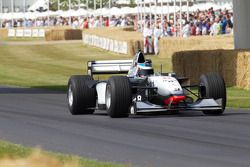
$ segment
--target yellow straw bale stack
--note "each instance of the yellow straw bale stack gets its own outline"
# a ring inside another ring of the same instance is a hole
[[[228,86],[236,86],[242,88],[250,89],[250,51],[230,50],[214,50],[210,51],[188,51],[178,52],[173,55],[172,60],[173,65],[173,69],[177,74],[189,77],[192,84],[197,84],[199,80],[200,75],[205,73],[214,72],[218,72],[224,77],[225,81]]]
[[[47,41],[64,40],[81,40],[82,38],[82,31],[78,29],[49,29],[51,30],[47,30],[45,34],[45,38]]]
[[[56,29],[49,29],[51,30],[47,30],[45,34],[45,39],[48,41],[61,40],[65,40],[64,35],[64,30],[60,29],[54,30]]]
[[[182,38],[162,38],[160,41],[160,57],[170,57],[176,52],[184,51],[199,50],[207,50],[226,49],[233,49],[233,36],[196,36],[198,37]]]
[[[228,49],[233,49],[233,36],[199,36],[195,37],[186,38],[170,37],[165,37],[160,40],[160,57],[168,57],[170,58],[175,52],[184,51],[195,50]],[[143,38],[142,33],[134,31],[133,32],[133,27],[121,28],[113,27],[115,28],[107,28],[103,27],[101,28],[87,29],[82,31],[84,34],[95,35],[100,37],[104,37],[115,40],[122,41],[127,41],[128,45],[128,54],[133,56],[135,52],[139,49],[143,49]],[[140,43],[140,47],[138,47],[139,42]]]
[[[3,39],[7,38],[8,37],[8,33],[7,29],[1,29],[0,27],[0,40]]]
[[[65,40],[81,40],[82,38],[82,30],[78,29],[68,29],[64,31],[65,35],[64,33],[65,37]]]
[[[238,54],[237,63],[238,64],[236,64],[238,68],[237,69],[237,73],[236,71],[237,77],[236,84],[240,87],[250,89],[250,51],[240,51]]]
[[[132,29],[130,28],[125,29],[127,28],[112,27],[110,28],[103,27],[101,28],[97,28],[87,29],[83,30],[83,33],[92,35],[96,35],[102,37],[106,37],[115,40],[125,41],[130,40],[142,40],[143,38],[141,33],[134,31],[129,31]]]
[[[141,33],[134,31],[133,32],[133,27],[122,28],[112,27],[114,28],[109,28],[101,27],[103,28],[99,28],[89,29],[83,30],[83,37],[84,35],[84,34],[93,35],[95,35],[99,37],[104,37],[110,39],[119,41],[123,41],[127,42],[128,49],[127,50],[127,54],[133,56],[138,50],[139,49],[143,49],[143,39]]]

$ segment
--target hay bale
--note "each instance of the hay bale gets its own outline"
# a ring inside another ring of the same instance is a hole
[[[0,28],[0,39],[4,39],[8,37],[8,31],[9,30],[5,29]]]
[[[236,64],[237,68],[237,78],[236,83],[238,87],[250,89],[250,52],[244,51],[242,51],[238,53],[237,62]]]
[[[81,40],[82,38],[82,31],[78,29],[51,29],[47,31],[46,31],[45,35],[45,39],[48,41],[63,40]]]
[[[221,74],[226,82],[227,86],[236,86],[241,88],[250,89],[250,51],[228,50],[213,50],[209,51],[189,51],[177,52],[173,55],[172,59],[173,69],[177,74],[185,76],[190,78],[190,84],[197,84],[199,80],[200,75],[211,72],[217,72]]]
[[[172,55],[176,52],[192,50],[209,50],[214,49],[212,50],[219,49],[233,49],[233,37],[231,36],[214,36],[212,37],[208,36],[199,36],[195,37],[191,37],[186,39],[182,38],[162,38],[160,41],[160,57],[167,57],[171,58]],[[115,28],[103,28],[86,29],[82,31],[86,34],[93,35],[95,35],[101,37],[105,37],[111,39],[121,41],[127,41],[128,43],[128,54],[133,56],[136,51],[137,51],[138,45],[140,42],[140,46],[139,48],[143,49],[143,37],[141,33],[140,32],[132,31],[133,27],[121,28],[113,27]]]
[[[123,41],[127,42],[128,50],[127,49],[127,54],[132,56],[139,50],[137,49],[142,49],[143,51],[143,41],[142,34],[138,32],[134,31],[130,31],[132,30],[131,27],[123,28],[111,27],[113,28],[103,28],[85,29],[82,34],[95,35],[100,37],[104,37],[110,39],[119,41]]]
[[[64,31],[65,30],[59,29],[51,29],[47,31],[46,30],[45,37],[46,41],[50,41],[61,40],[65,40]]]
[[[135,31],[135,28],[133,26],[130,26],[122,28],[123,31]]]
[[[51,31],[46,31],[45,34],[45,40],[47,41],[51,41],[52,40],[51,35]]]
[[[115,40],[122,41],[139,40],[143,40],[142,34],[138,32],[134,31],[124,31],[124,28],[114,27],[109,28],[103,27],[102,28],[98,28],[86,29],[82,31],[86,34],[96,35],[102,37],[106,37]]]
[[[134,55],[139,49],[142,50],[143,50],[143,41],[141,40],[129,40],[127,41],[128,47],[128,55]]]
[[[160,57],[169,57],[169,58],[176,52],[184,51],[201,50],[207,50],[226,49],[233,49],[233,36],[212,36],[214,37],[206,36],[195,36],[197,37],[183,38],[162,38],[160,41]]]
[[[81,40],[82,38],[82,30],[76,29],[68,29],[64,31],[65,35],[65,40]]]

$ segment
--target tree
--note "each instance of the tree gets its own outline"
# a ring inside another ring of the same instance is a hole
[[[63,10],[68,10],[69,8],[69,0],[60,0],[60,9]],[[58,8],[58,0],[50,0],[50,10],[56,11]],[[79,1],[77,0],[71,0],[71,5],[72,9],[74,8],[78,8],[78,5]],[[109,5],[109,0],[102,0],[102,8],[103,7],[108,7]],[[94,8],[94,0],[89,0],[88,2],[89,8]],[[99,8],[100,8],[100,2],[101,0],[96,0],[96,7]],[[80,0],[80,3],[83,4],[87,5],[87,0]],[[131,0],[133,1],[135,0]]]
[[[135,0],[129,0],[129,7],[135,7],[136,5]]]
[[[63,10],[68,10],[69,8],[69,0],[60,0],[60,9]],[[97,9],[100,8],[100,2],[102,1],[102,7],[104,7],[108,8],[109,6],[109,0],[100,0],[96,0],[96,7]],[[50,10],[56,11],[57,9],[58,11],[58,0],[50,0]],[[79,1],[77,0],[71,0],[71,8],[74,9],[78,9],[78,5]],[[94,0],[88,0],[88,6],[90,9],[94,9]],[[135,7],[136,5],[135,0],[128,0],[129,2],[129,7]],[[122,6],[119,6],[115,3],[119,0],[111,0],[111,5],[113,6],[120,7]],[[81,5],[85,5],[87,8],[87,0],[80,0]]]

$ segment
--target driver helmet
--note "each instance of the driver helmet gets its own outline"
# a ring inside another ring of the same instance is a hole
[[[154,74],[154,69],[153,71],[152,63],[147,61],[144,63],[139,63],[138,66],[138,75],[139,77],[143,77],[148,76]]]

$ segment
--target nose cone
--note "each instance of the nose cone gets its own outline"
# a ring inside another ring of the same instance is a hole
[[[180,95],[182,96],[172,96],[168,98],[165,100],[164,99],[164,103],[165,105],[172,104],[177,104],[182,101],[185,100],[186,96]]]
[[[169,97],[171,95],[182,95],[184,94],[182,88],[180,84],[177,80],[177,79],[172,77],[166,76],[151,76],[153,77],[149,77],[149,82],[153,85],[158,88],[157,93],[162,96]]]

